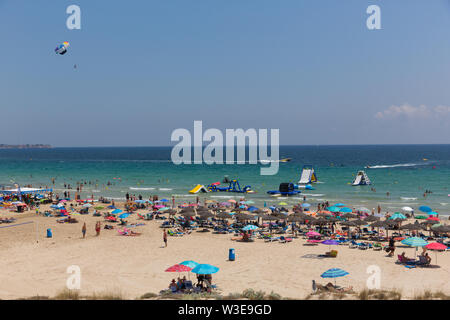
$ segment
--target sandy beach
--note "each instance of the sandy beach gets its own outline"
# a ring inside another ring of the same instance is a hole
[[[57,223],[55,217],[36,216],[35,212],[13,213],[0,208],[1,217],[17,217],[15,224],[34,222],[14,227],[0,228],[0,239],[2,246],[0,253],[0,283],[0,299],[15,299],[36,296],[54,296],[65,288],[68,277],[67,268],[73,264],[81,268],[81,293],[88,294],[107,292],[120,292],[124,298],[135,299],[148,292],[156,293],[167,288],[171,279],[176,278],[177,274],[164,272],[165,269],[184,260],[192,260],[217,266],[221,270],[212,277],[221,294],[237,293],[249,288],[268,292],[274,291],[284,297],[302,299],[312,292],[312,280],[325,285],[328,279],[319,278],[323,272],[334,267],[343,269],[349,272],[348,276],[336,279],[340,286],[352,286],[356,292],[365,288],[368,277],[367,268],[373,264],[381,268],[381,289],[399,289],[403,298],[411,298],[428,290],[450,294],[449,271],[450,257],[447,251],[437,253],[431,252],[432,264],[440,267],[408,269],[395,263],[397,254],[405,251],[407,256],[414,256],[414,248],[408,247],[402,248],[399,242],[394,257],[387,257],[385,251],[350,249],[347,245],[333,246],[339,252],[336,258],[313,259],[302,257],[309,254],[322,254],[330,250],[327,245],[305,246],[306,240],[300,237],[289,243],[267,243],[260,239],[250,243],[232,241],[233,234],[217,234],[196,232],[180,237],[168,237],[168,248],[163,247],[161,220],[143,221],[134,214],[127,218],[128,223],[138,222],[146,224],[132,229],[143,234],[135,237],[120,236],[117,231],[118,225],[112,230],[104,230],[104,217],[93,217],[92,214],[75,216],[79,223]],[[228,261],[228,248],[234,248],[236,252],[236,261]],[[100,237],[95,236],[95,224],[98,220],[103,223]],[[84,221],[87,225],[86,239],[82,238],[81,229]],[[46,238],[46,228],[52,228],[53,238]],[[41,206],[42,212],[46,206]]]

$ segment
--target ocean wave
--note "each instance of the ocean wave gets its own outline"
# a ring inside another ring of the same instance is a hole
[[[401,164],[383,165],[379,165],[369,166],[369,169],[375,169],[390,168],[403,167],[407,167],[418,166],[427,165],[427,163],[404,163],[406,164]]]
[[[155,188],[151,187],[141,187],[143,188],[135,187],[129,187],[130,190],[155,190]]]
[[[321,197],[326,195],[324,194],[315,194],[305,193],[301,193],[302,195],[314,197]],[[298,197],[297,199],[299,199]]]
[[[170,188],[160,188],[157,190],[164,191],[170,191],[174,189]]]
[[[416,200],[419,198],[415,197],[399,197],[403,200]]]

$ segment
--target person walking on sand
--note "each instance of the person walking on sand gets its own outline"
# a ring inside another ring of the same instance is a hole
[[[163,235],[163,240],[165,244],[165,247],[167,247],[167,234],[166,230],[164,230]]]
[[[96,233],[96,236],[99,236],[100,234],[100,222],[97,222],[96,225],[95,229]]]
[[[85,238],[86,230],[86,223],[84,223],[82,228],[83,240]]]

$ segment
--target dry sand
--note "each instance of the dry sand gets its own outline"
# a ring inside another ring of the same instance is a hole
[[[307,254],[322,254],[330,249],[328,245],[305,246],[305,240],[299,238],[290,243],[265,243],[262,239],[251,243],[242,243],[231,241],[232,235],[220,235],[194,232],[182,237],[168,237],[168,248],[163,247],[161,220],[143,221],[133,215],[128,218],[128,222],[143,222],[147,225],[131,229],[143,233],[137,237],[119,236],[117,230],[103,230],[104,218],[90,215],[75,215],[80,223],[70,224],[58,224],[55,217],[38,217],[30,211],[23,214],[13,213],[0,209],[0,216],[16,216],[19,223],[30,221],[35,223],[12,228],[0,228],[1,249],[0,254],[0,299],[15,299],[38,295],[53,296],[65,288],[68,277],[67,268],[72,265],[81,267],[81,293],[86,295],[107,292],[119,292],[126,298],[134,299],[148,292],[156,293],[168,287],[170,280],[178,275],[164,272],[165,268],[185,260],[192,260],[202,263],[208,263],[219,267],[220,271],[213,275],[213,281],[220,289],[222,294],[235,293],[251,288],[269,293],[273,291],[284,297],[302,299],[310,293],[313,279],[324,285],[329,281],[319,277],[328,268],[338,267],[350,272],[348,276],[337,279],[337,284],[344,286],[353,286],[357,291],[365,288],[368,277],[367,268],[373,264],[381,268],[381,289],[400,289],[404,297],[412,297],[426,290],[441,291],[450,295],[449,252],[437,253],[437,264],[441,267],[408,269],[403,266],[395,264],[396,258],[389,258],[384,251],[351,249],[346,246],[332,247],[339,251],[337,258],[314,259],[301,257]],[[408,256],[414,256],[414,248],[397,248],[396,254],[405,251]],[[236,261],[228,261],[228,248],[236,249]],[[102,221],[102,229],[99,237],[95,236],[95,221]],[[81,231],[83,222],[87,223],[87,238],[82,240]],[[46,228],[52,228],[54,238],[46,238]],[[432,264],[436,264],[435,252],[431,252]],[[38,239],[36,239],[36,225],[38,230]],[[1,223],[0,227],[10,225]]]

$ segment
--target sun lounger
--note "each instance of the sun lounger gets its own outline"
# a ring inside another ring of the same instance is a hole
[[[292,238],[287,238],[283,236],[280,236],[279,241],[281,243],[283,243],[292,242]]]
[[[350,250],[351,249],[358,248],[358,243],[355,242],[357,241],[352,240],[349,245]]]

